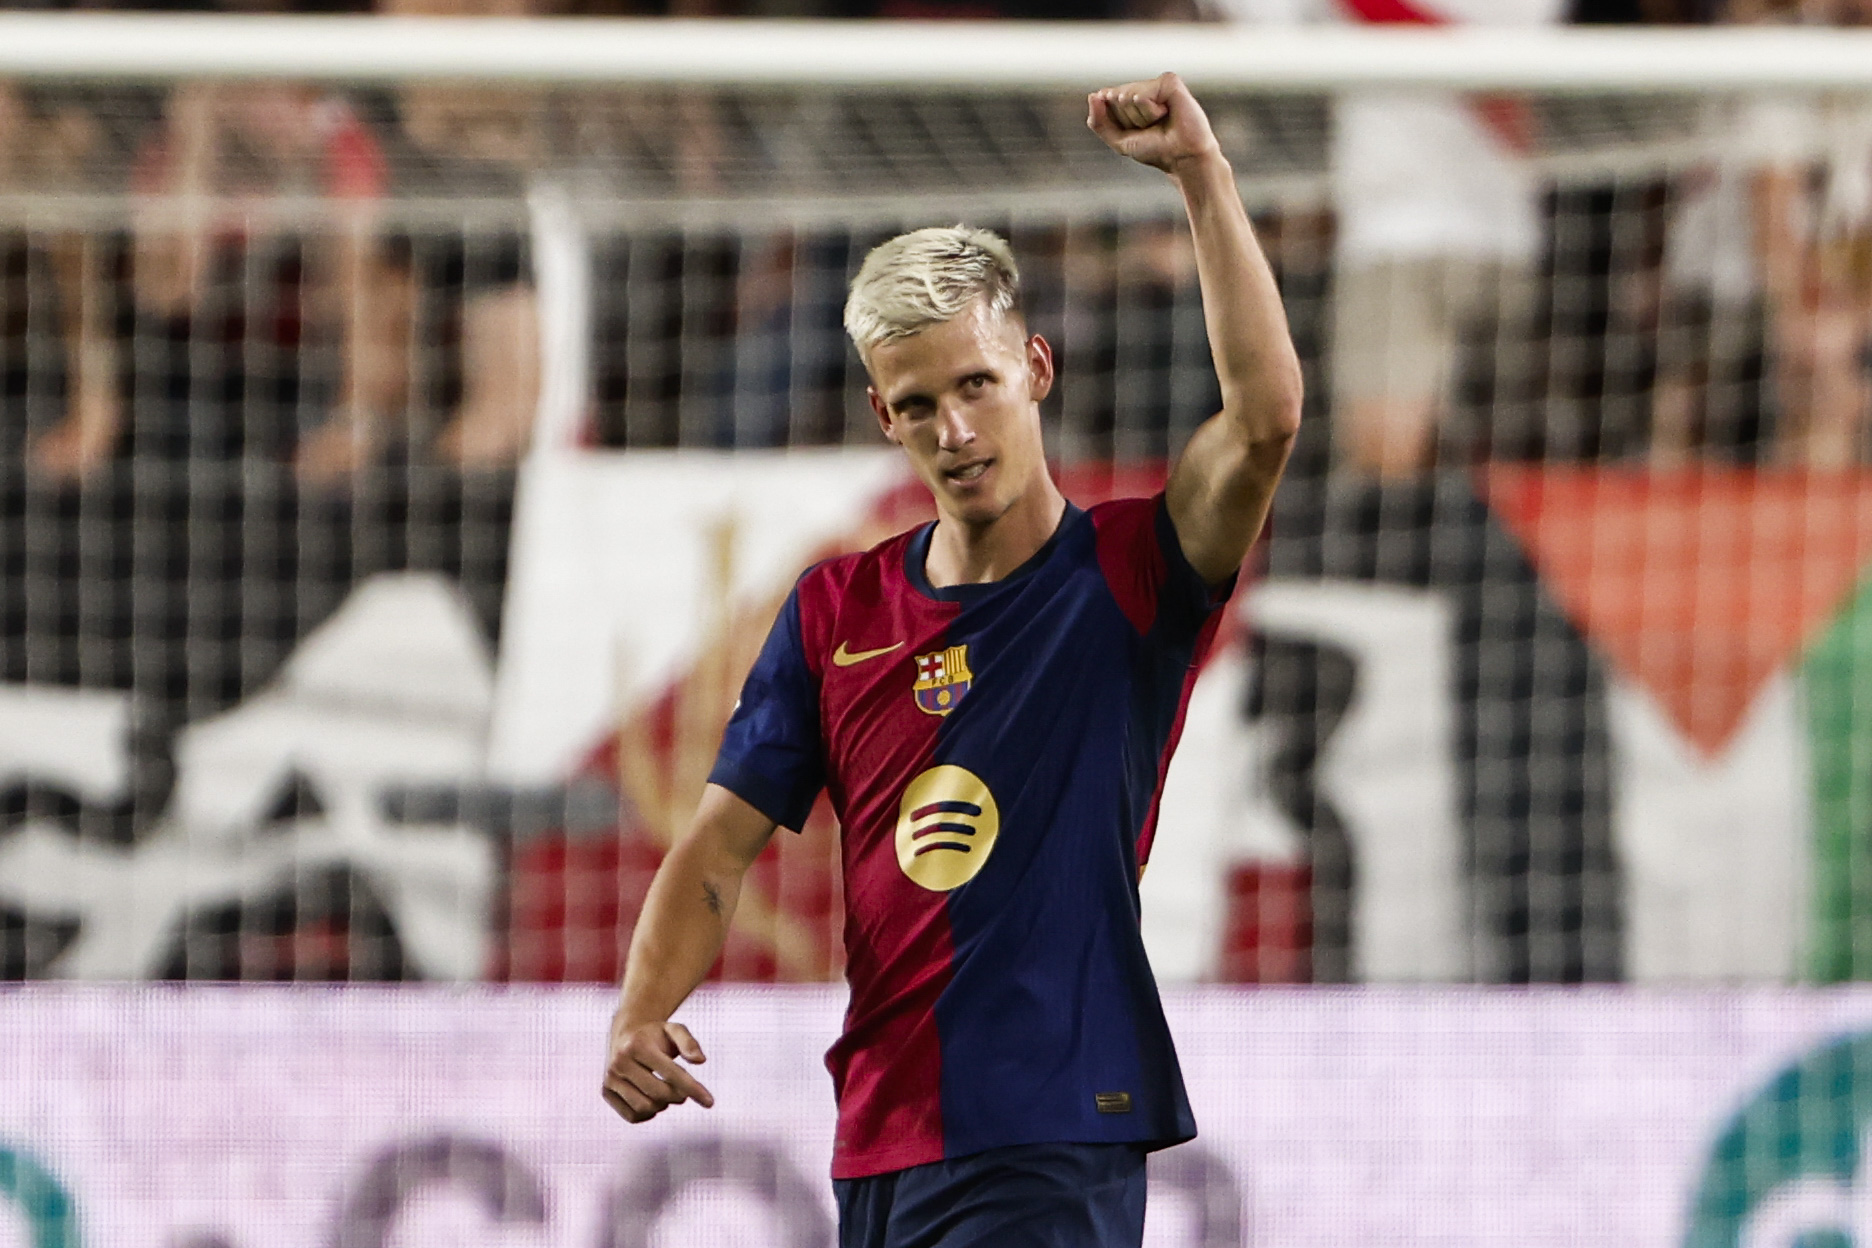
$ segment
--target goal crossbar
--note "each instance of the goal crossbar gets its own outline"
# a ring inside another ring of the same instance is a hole
[[[1259,27],[1250,25],[971,23],[606,19],[541,20],[0,13],[0,76],[43,81],[221,79],[303,79],[355,84],[450,80],[540,84],[710,86],[951,91],[971,88],[1029,92],[1076,90],[1176,69],[1197,88],[1257,93],[1334,90],[1346,86],[1556,92],[1677,93],[1713,89],[1796,91],[1872,88],[1872,32],[1807,29],[1588,29]]]

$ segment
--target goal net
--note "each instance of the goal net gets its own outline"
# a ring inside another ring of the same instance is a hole
[[[694,804],[728,710],[781,596],[806,563],[929,518],[929,503],[882,445],[839,320],[847,280],[869,247],[901,228],[964,221],[1005,231],[1023,265],[1025,313],[1062,361],[1043,419],[1062,482],[1077,503],[1154,490],[1217,394],[1187,226],[1164,178],[1109,154],[1084,127],[1084,90],[1165,66],[1187,67],[1277,271],[1309,384],[1304,435],[1192,701],[1142,899],[1154,964],[1166,982],[1851,980],[1872,968],[1871,477],[1864,471],[1872,358],[1872,49],[1855,33],[1270,32],[1241,26],[1087,28],[78,19],[0,17],[0,978],[612,980],[651,874]],[[826,808],[757,864],[719,973],[729,980],[831,980],[842,964],[836,828]]]

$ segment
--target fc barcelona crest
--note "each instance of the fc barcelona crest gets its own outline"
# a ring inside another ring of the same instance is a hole
[[[967,648],[966,644],[915,656],[917,676],[913,689],[918,708],[932,715],[945,716],[953,710],[970,688],[972,677],[967,660]]]

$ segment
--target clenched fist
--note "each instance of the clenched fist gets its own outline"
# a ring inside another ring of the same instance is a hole
[[[1089,95],[1087,124],[1113,151],[1175,176],[1188,167],[1220,156],[1219,146],[1204,111],[1176,73],[1164,73],[1155,79],[1102,89]]]
[[[635,1124],[650,1120],[670,1105],[692,1100],[705,1107],[714,1105],[712,1094],[677,1063],[677,1057],[698,1065],[707,1059],[689,1029],[674,1022],[631,1025],[619,1014],[613,1020],[602,1096],[620,1116]]]

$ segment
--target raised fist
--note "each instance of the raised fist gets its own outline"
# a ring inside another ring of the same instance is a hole
[[[1219,155],[1219,147],[1204,111],[1176,73],[1164,73],[1155,79],[1102,89],[1089,95],[1087,125],[1112,149],[1134,160],[1174,175],[1186,165]]]

